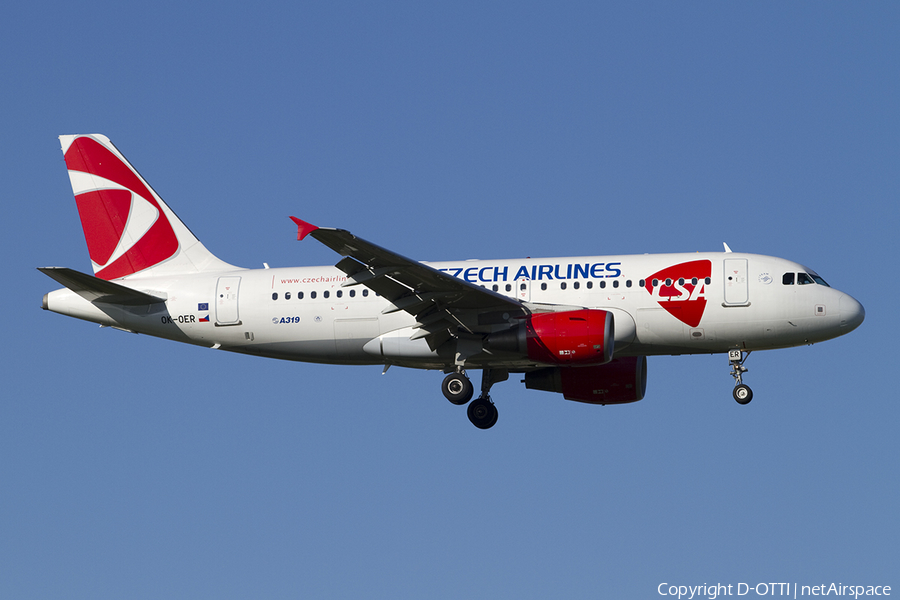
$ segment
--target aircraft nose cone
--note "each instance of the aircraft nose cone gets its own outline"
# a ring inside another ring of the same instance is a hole
[[[842,333],[846,333],[858,327],[863,321],[865,317],[865,310],[859,302],[847,294],[843,294],[840,298],[839,303],[839,309],[841,320],[841,327]]]

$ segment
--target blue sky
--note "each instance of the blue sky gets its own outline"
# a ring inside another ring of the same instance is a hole
[[[0,48],[0,99],[6,136],[0,152],[8,218],[1,242],[8,269],[0,431],[0,598],[136,598],[652,598],[659,584],[788,582],[898,585],[898,404],[894,384],[898,283],[893,275],[900,186],[900,9],[896,3],[500,3],[135,4],[38,2],[5,7]],[[89,261],[56,136],[106,133],[212,252],[245,267],[332,264],[336,256],[311,239],[298,244],[288,214],[351,232],[422,260],[720,250],[724,240],[735,250],[780,256],[806,264],[865,305],[867,321],[851,335],[816,346],[753,354],[747,363],[755,400],[745,408],[732,401],[726,357],[651,357],[647,398],[630,406],[596,407],[525,389],[516,377],[492,389],[501,417],[492,431],[479,431],[439,393],[440,373],[312,365],[242,357],[119,332],[40,311],[41,295],[58,286],[34,268],[53,265],[89,270]]]

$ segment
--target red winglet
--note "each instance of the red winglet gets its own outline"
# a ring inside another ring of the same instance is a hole
[[[306,236],[319,228],[309,223],[295,217],[291,216],[291,220],[298,226],[298,241],[303,240]]]

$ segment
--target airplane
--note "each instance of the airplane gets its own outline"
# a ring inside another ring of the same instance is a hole
[[[468,419],[481,430],[495,425],[499,414],[489,394],[493,385],[521,373],[526,389],[554,392],[569,400],[602,405],[640,401],[647,390],[647,356],[727,353],[734,384],[733,399],[747,405],[754,395],[743,381],[744,363],[752,351],[793,347],[825,341],[851,332],[865,320],[864,308],[854,297],[830,287],[814,270],[783,258],[732,252],[726,243],[722,252],[422,262],[405,257],[341,229],[318,227],[294,216],[298,241],[310,236],[342,256],[331,266],[249,269],[228,265],[207,250],[105,135],[61,135],[60,140],[93,268],[93,275],[58,266],[38,269],[65,287],[44,295],[41,308],[116,329],[237,353],[312,363],[395,366],[443,371],[442,393],[453,405],[468,405]],[[477,399],[467,371],[482,370],[480,393]]]

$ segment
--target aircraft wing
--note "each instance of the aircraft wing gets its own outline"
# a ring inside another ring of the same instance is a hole
[[[336,263],[337,268],[347,274],[348,279],[342,286],[364,285],[392,303],[383,310],[384,314],[403,310],[417,318],[419,331],[411,339],[425,338],[431,347],[435,348],[460,330],[470,333],[487,332],[491,325],[505,323],[512,317],[528,315],[530,311],[519,301],[449,275],[360,238],[345,230],[317,227],[295,217],[290,217],[298,226],[298,241],[310,235],[345,258]]]

